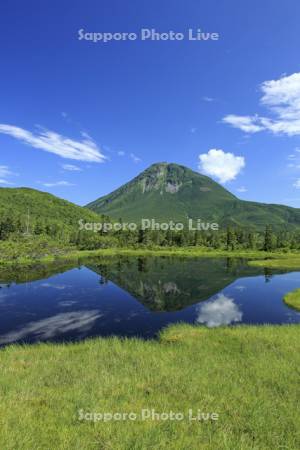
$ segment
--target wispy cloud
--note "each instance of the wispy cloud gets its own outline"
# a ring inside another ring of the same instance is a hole
[[[231,114],[224,117],[222,122],[226,123],[247,133],[256,133],[264,130],[268,130],[274,134],[285,134],[289,136],[300,135],[300,72],[287,76],[283,76],[276,80],[271,80],[263,82],[260,86],[262,96],[260,100],[260,104],[268,109],[270,116],[250,115],[243,116]]]
[[[245,158],[241,156],[236,156],[231,153],[226,153],[220,149],[211,149],[205,154],[200,154],[199,157],[200,162],[199,165],[199,170],[210,176],[217,178],[221,183],[226,183],[226,182],[234,180],[236,177],[245,166]]]
[[[75,165],[69,164],[63,164],[62,167],[64,170],[69,171],[81,171],[83,170],[79,167]]]
[[[0,179],[0,184],[3,185],[14,185],[14,183],[4,179]]]
[[[134,163],[138,163],[142,161],[141,158],[137,157],[134,153],[130,153],[130,157],[133,161]]]
[[[211,97],[205,96],[201,98],[203,99],[202,100],[206,102],[213,102],[215,99]]]
[[[131,160],[135,163],[139,163],[143,160],[132,152],[130,153],[120,150],[116,152],[117,155],[123,157],[129,158]]]
[[[297,188],[295,189],[300,189],[300,178],[299,178],[293,183],[293,187]]]
[[[241,193],[244,193],[248,191],[247,188],[246,188],[243,186],[240,187],[236,189],[236,190]]]
[[[15,173],[10,170],[8,166],[4,165],[0,165],[0,184],[3,185],[11,185],[15,184],[8,179],[13,176],[17,176],[18,174]]]
[[[9,167],[4,165],[0,165],[0,177],[3,178],[9,177],[10,176],[15,174],[11,171],[10,171]]]
[[[41,130],[34,133],[16,126],[4,124],[0,124],[0,133],[9,135],[32,147],[52,153],[64,158],[83,161],[102,163],[106,158],[101,152],[96,143],[92,139],[92,138],[85,133],[83,133],[83,139],[77,141],[66,137],[55,132],[47,130]]]
[[[260,118],[257,116],[239,116],[231,114],[223,118],[223,122],[227,123],[236,128],[238,128],[247,133],[255,133],[264,130],[264,128],[260,123]]]
[[[63,187],[74,186],[74,184],[67,181],[59,181],[55,182],[40,182],[38,183],[46,187]]]
[[[299,148],[295,148],[294,151],[294,153],[290,153],[287,157],[288,162],[287,166],[290,170],[291,169],[297,170],[300,169],[300,155]]]

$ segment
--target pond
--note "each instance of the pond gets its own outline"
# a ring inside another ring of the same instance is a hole
[[[0,273],[0,346],[16,342],[31,343],[41,341],[74,341],[92,337],[115,335],[125,337],[138,337],[146,339],[155,337],[161,329],[173,323],[183,322],[211,327],[247,324],[291,324],[300,322],[300,313],[286,306],[282,300],[284,294],[300,286],[300,272],[272,271],[248,266],[247,261],[238,259],[207,258],[149,257],[145,258],[127,257],[92,259],[77,268],[71,265],[39,266],[23,272],[12,270]]]

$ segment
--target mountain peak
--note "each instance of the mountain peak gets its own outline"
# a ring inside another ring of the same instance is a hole
[[[164,162],[162,163],[156,163],[152,165],[138,176],[136,180],[140,185],[142,193],[151,191],[160,190],[160,195],[163,195],[164,192],[175,193],[179,190],[183,183],[182,182],[180,174],[180,166]]]
[[[112,218],[121,218],[127,220],[134,220],[138,217],[167,218],[170,220],[185,220],[189,217],[198,217],[199,206],[202,206],[202,210],[208,211],[210,218],[215,207],[217,209],[220,202],[233,201],[236,197],[213,180],[186,167],[175,163],[161,162],[153,164],[142,172],[132,180],[110,194],[95,201],[86,206],[94,211],[105,214],[109,214]]]
[[[185,166],[174,163],[164,162],[159,162],[153,164],[146,169],[142,172],[135,178],[146,177],[153,174],[161,177],[164,175],[169,177],[175,177],[177,180],[184,177],[188,177],[195,176],[199,177],[204,176],[196,172],[195,172]]]
[[[95,212],[108,215],[117,220],[120,218],[137,223],[143,218],[154,219],[161,222],[167,222],[171,220],[175,222],[185,222],[189,219],[199,219],[204,222],[217,223],[221,226],[244,226],[263,230],[266,225],[271,224],[275,227],[287,228],[290,224],[294,225],[300,223],[300,210],[276,205],[265,205],[253,202],[248,202],[240,200],[222,186],[210,178],[179,164],[163,162],[153,164],[133,179],[111,193],[92,202],[87,207]]]
[[[181,170],[190,171],[192,170],[182,165],[176,163],[172,163],[164,161],[162,162],[160,162],[154,163],[148,167],[145,171],[149,171],[162,169],[167,170],[165,169],[172,170],[179,169]]]
[[[152,169],[159,167],[161,167],[162,165],[162,167],[170,165],[171,163],[166,162],[164,161],[165,162],[161,162],[153,163],[150,167],[149,165],[149,169],[154,168]]]

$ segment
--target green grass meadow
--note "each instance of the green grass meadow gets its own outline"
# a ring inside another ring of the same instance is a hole
[[[300,311],[300,290],[299,288],[287,294],[286,294],[283,299],[286,305],[290,307],[299,311]]]
[[[295,450],[300,448],[300,349],[299,328],[295,326],[246,326],[210,329],[185,325],[178,325],[166,329],[158,340],[143,341],[136,339],[101,338],[73,344],[41,344],[29,346],[10,346],[0,350],[0,448],[4,450],[61,449],[129,450],[160,449],[193,450],[284,449]],[[86,413],[137,413],[138,420],[104,421],[79,420],[80,409]],[[172,411],[185,413],[184,420],[139,420],[142,409],[153,409],[159,413]],[[218,420],[190,421],[186,417],[190,408],[196,413],[198,409],[202,412],[219,414]]]

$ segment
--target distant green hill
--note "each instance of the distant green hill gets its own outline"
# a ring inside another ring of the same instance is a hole
[[[81,219],[87,222],[99,222],[99,216],[95,213],[65,200],[58,198],[51,194],[28,188],[0,188],[0,218],[2,221],[8,219],[14,223],[18,222],[18,230],[20,226],[26,231],[29,212],[29,231],[31,232],[34,227],[40,227],[42,232],[44,227],[53,227],[59,229],[64,229],[67,231],[78,231],[79,226],[77,222]]]
[[[300,209],[293,208],[281,205],[265,204],[240,200],[220,185],[208,177],[200,174],[180,165],[164,163],[158,163],[151,166],[131,181],[109,194],[87,205],[90,210],[102,214],[107,214],[116,220],[120,218],[127,221],[137,222],[144,218],[153,218],[160,222],[172,220],[176,222],[183,222],[189,219],[200,219],[204,222],[216,222],[222,227],[230,225],[247,227],[259,230],[264,229],[266,225],[270,224],[276,229],[294,229],[300,226]]]

